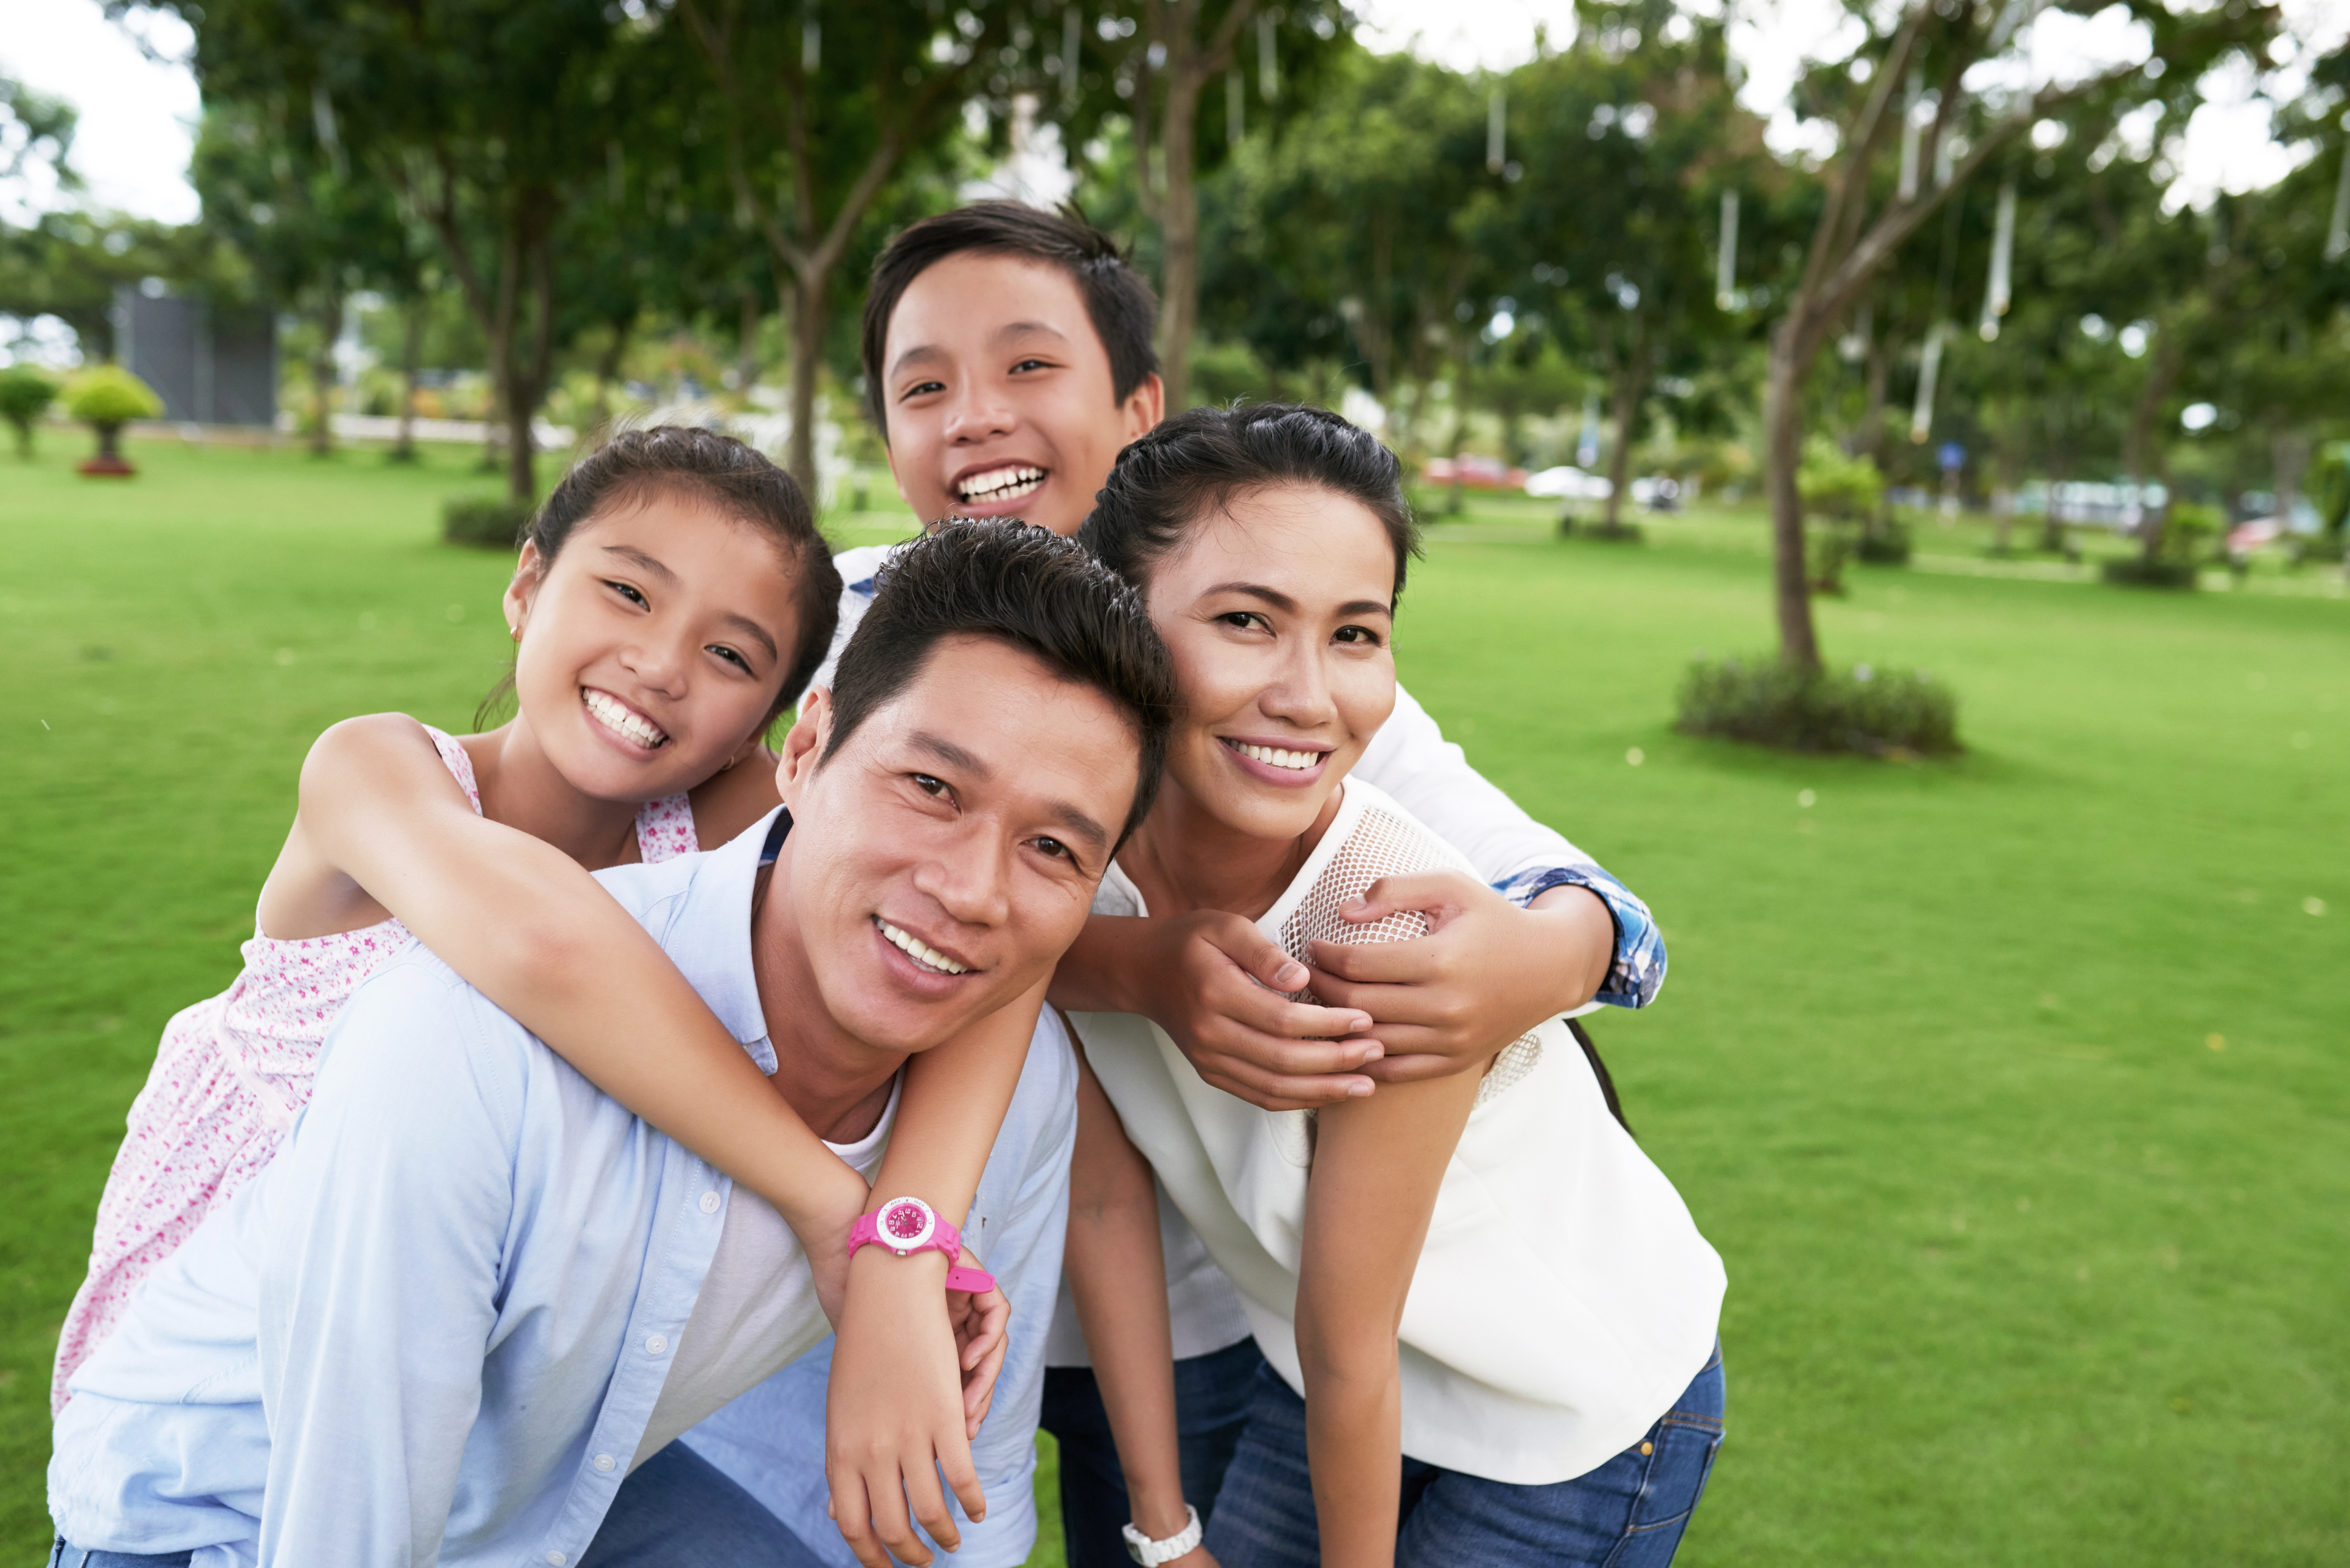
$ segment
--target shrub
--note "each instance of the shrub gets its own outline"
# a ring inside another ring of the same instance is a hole
[[[1558,525],[1559,535],[1615,543],[1638,544],[1643,541],[1643,531],[1638,524],[1622,522],[1610,524],[1603,518],[1579,524],[1570,511],[1562,514]]]
[[[535,508],[506,496],[472,496],[452,497],[443,504],[442,540],[453,545],[506,551],[516,550]]]
[[[2224,536],[2223,518],[2217,507],[2178,501],[2169,508],[2158,554],[2150,560],[2141,554],[2104,563],[2100,570],[2104,581],[2119,586],[2191,591],[2196,587],[2199,566],[2215,552]]]
[[[1773,658],[1710,659],[1701,656],[1690,665],[1681,686],[1677,728],[1686,733],[1723,737],[1805,752],[1853,752],[1886,757],[1958,753],[1955,694],[1922,671],[1877,670],[1864,663],[1848,670],[1806,672]]]
[[[1806,441],[1797,477],[1797,489],[1807,514],[1853,522],[1874,514],[1880,505],[1884,486],[1882,477],[1874,462],[1866,457],[1847,455],[1835,442],[1823,436],[1814,435]]]
[[[17,364],[0,370],[0,416],[13,427],[19,456],[29,459],[33,453],[34,425],[55,400],[59,390],[56,378],[36,365]]]
[[[2158,558],[2151,562],[2136,554],[2105,561],[2100,567],[2102,579],[2111,585],[2177,590],[2191,590],[2196,587],[2198,568],[2194,562]]]
[[[1862,531],[1856,542],[1855,553],[1858,560],[1873,565],[1907,566],[1912,555],[1913,542],[1911,532],[1908,525],[1897,518],[1887,517],[1878,528]]]
[[[164,410],[161,400],[145,382],[118,365],[107,364],[73,378],[67,389],[67,410],[73,420],[92,426],[103,435],[134,421],[159,417]]]
[[[1845,566],[1851,553],[1851,542],[1846,531],[1839,528],[1813,528],[1807,526],[1805,534],[1805,574],[1807,586],[1813,593],[1841,597],[1846,592],[1843,576]]]

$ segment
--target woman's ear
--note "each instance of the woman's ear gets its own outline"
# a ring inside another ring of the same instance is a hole
[[[784,739],[775,778],[777,793],[786,805],[796,811],[808,781],[816,769],[832,728],[834,711],[828,687],[811,687],[803,701],[798,719]]]
[[[516,641],[520,639],[533,602],[545,576],[545,564],[534,541],[527,541],[523,545],[515,573],[504,595],[504,611],[512,636]]]

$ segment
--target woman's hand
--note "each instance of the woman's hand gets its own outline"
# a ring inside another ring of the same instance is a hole
[[[1309,973],[1247,919],[1217,910],[1161,919],[1095,918],[1087,925],[1082,962],[1119,984],[1117,995],[1096,997],[1090,986],[1062,1003],[1075,1010],[1139,1012],[1159,1023],[1184,1052],[1206,1082],[1269,1111],[1311,1108],[1369,1094],[1374,1085],[1360,1069],[1381,1054],[1380,1044],[1368,1036],[1372,1017],[1357,1007],[1296,1003],[1284,995],[1305,988]],[[1054,1000],[1063,1002],[1064,981],[1056,976]]]
[[[826,1464],[830,1513],[854,1555],[868,1568],[889,1568],[889,1554],[919,1568],[933,1559],[912,1525],[917,1521],[943,1549],[954,1552],[961,1541],[940,1475],[973,1521],[985,1517],[986,1502],[970,1452],[970,1437],[977,1429],[972,1409],[983,1416],[1003,1351],[1000,1320],[991,1345],[986,1340],[984,1303],[975,1328],[966,1306],[962,1346],[944,1289],[945,1260],[933,1251],[899,1259],[879,1247],[866,1247],[848,1264],[847,1299],[840,1323],[827,1403]]]
[[[973,1440],[991,1407],[993,1391],[1008,1349],[1009,1303],[998,1286],[983,1293],[948,1292],[947,1297],[950,1319],[956,1343],[962,1382],[966,1438]],[[982,1265],[966,1246],[959,1258],[962,1267],[975,1269]]]
[[[1368,923],[1408,909],[1423,914],[1430,930],[1414,940],[1357,945],[1318,940],[1309,948],[1313,993],[1331,1008],[1367,1013],[1383,1054],[1362,1070],[1383,1082],[1411,1082],[1475,1068],[1527,1030],[1589,1002],[1606,977],[1615,946],[1615,924],[1603,901],[1582,887],[1555,887],[1523,910],[1465,873],[1440,871],[1381,878],[1340,914],[1351,923]]]

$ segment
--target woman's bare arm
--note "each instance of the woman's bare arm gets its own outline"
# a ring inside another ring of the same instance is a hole
[[[1065,1267],[1128,1487],[1135,1526],[1155,1541],[1179,1534],[1188,1521],[1180,1466],[1170,1328],[1155,1189],[1149,1166],[1128,1138],[1119,1117],[1080,1053],[1078,1127],[1074,1158]],[[1208,1561],[1201,1551],[1177,1561],[1188,1564]]]
[[[1308,1458],[1324,1563],[1329,1568],[1391,1568],[1399,1488],[1400,1395],[1398,1343],[1400,1318],[1446,1168],[1465,1126],[1482,1075],[1465,1073],[1421,1082],[1384,1085],[1377,1095],[1321,1110],[1308,1196],[1295,1327],[1305,1386]]]

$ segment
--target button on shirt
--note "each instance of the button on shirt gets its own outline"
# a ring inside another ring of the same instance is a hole
[[[150,1554],[194,1549],[197,1568],[247,1563],[367,1564],[575,1563],[591,1541],[649,1427],[725,1228],[731,1181],[612,1101],[420,946],[359,988],[327,1044],[314,1098],[275,1163],[150,1278],[112,1340],[77,1374],[48,1474],[51,1511],[60,1532],[81,1546]],[[599,874],[764,1069],[775,1070],[751,964],[750,895],[772,816],[720,851]]]

